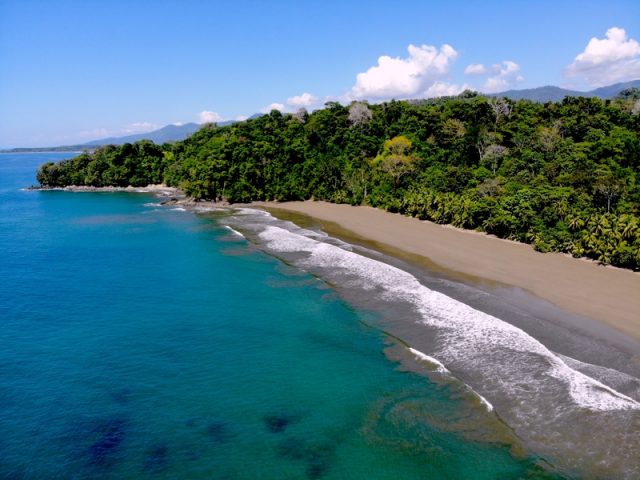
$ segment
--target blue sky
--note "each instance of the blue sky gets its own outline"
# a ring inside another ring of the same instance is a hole
[[[455,93],[467,87],[482,91],[500,91],[511,88],[527,88],[551,84],[584,90],[640,76],[640,2],[636,0],[584,1],[347,1],[208,1],[182,0],[126,1],[0,0],[0,148],[18,146],[53,146],[146,131],[172,123],[241,118],[272,107],[289,110],[318,108],[327,100],[348,101],[365,98],[373,102],[391,98],[413,98]]]

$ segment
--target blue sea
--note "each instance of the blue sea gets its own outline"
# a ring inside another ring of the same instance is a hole
[[[590,379],[548,355],[542,346],[519,342],[520,331],[418,283],[414,276],[387,263],[376,254],[253,209],[202,209],[201,213],[160,205],[161,199],[150,193],[83,193],[27,190],[39,164],[74,156],[68,153],[0,154],[0,478],[15,479],[401,479],[472,479],[561,478],[581,473],[582,451],[593,454],[584,431],[562,437],[565,424],[619,418],[632,424],[616,438],[637,434],[637,409],[633,399],[619,393],[592,395]],[[499,357],[500,336],[490,353],[504,369],[498,379],[479,346],[486,331],[473,330],[477,323],[502,333],[514,355]],[[515,366],[526,360],[550,366],[548,382],[534,371],[530,392],[508,394],[505,383],[520,387]],[[394,334],[394,326],[418,318],[427,338],[417,349],[410,339]],[[568,454],[554,455],[538,445],[572,442]],[[458,332],[446,326],[449,314],[468,323]],[[541,422],[535,411],[541,404],[546,420]],[[554,397],[557,409],[543,403]],[[515,344],[527,347],[523,357]]]

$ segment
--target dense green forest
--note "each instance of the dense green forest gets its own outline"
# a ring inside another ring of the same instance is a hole
[[[365,204],[441,223],[485,231],[500,237],[531,243],[537,250],[565,252],[628,268],[640,268],[640,90],[630,89],[614,100],[567,96],[562,102],[544,103],[488,98],[469,91],[455,97],[416,101],[394,101],[373,105],[358,101],[346,106],[333,102],[310,114],[303,109],[291,115],[277,112],[223,127],[207,125],[184,141],[160,146],[147,141],[119,146],[107,146],[69,160],[42,165],[36,177],[43,186],[88,185],[141,186],[158,182],[179,187],[196,199],[223,199],[230,201],[320,199],[339,203]]]

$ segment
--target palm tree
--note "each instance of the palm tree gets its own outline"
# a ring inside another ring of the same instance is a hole
[[[585,226],[585,222],[583,218],[577,215],[572,215],[568,217],[567,222],[568,227],[570,231],[574,232],[580,230]]]
[[[636,236],[636,235],[640,230],[637,217],[625,214],[620,216],[616,225],[616,229],[620,235],[624,239],[630,239]]]

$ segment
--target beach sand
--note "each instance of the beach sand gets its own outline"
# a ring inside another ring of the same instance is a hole
[[[319,221],[326,232],[349,240],[360,239],[382,252],[397,256],[406,254],[431,270],[441,270],[460,280],[474,283],[493,282],[498,285],[520,288],[564,310],[611,327],[634,340],[640,342],[640,274],[619,268],[603,266],[591,261],[573,258],[565,254],[536,252],[531,246],[498,238],[482,233],[444,226],[369,207],[308,201],[283,203],[259,202],[251,205],[264,208],[279,216],[288,211],[309,216]]]

